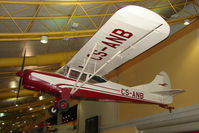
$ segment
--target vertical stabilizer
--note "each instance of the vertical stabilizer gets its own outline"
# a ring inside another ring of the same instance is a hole
[[[157,75],[156,76],[152,82],[148,84],[143,85],[139,86],[145,90],[143,91],[154,94],[161,96],[162,96],[162,101],[163,99],[162,103],[165,104],[171,104],[173,100],[173,96],[174,96],[182,92],[184,92],[184,90],[180,89],[171,89],[171,85],[169,77],[166,72],[161,72]]]
[[[166,90],[171,89],[171,85],[169,77],[167,73],[162,71],[163,72],[161,72],[157,75],[156,76],[152,82],[151,83],[151,84],[159,86],[160,87],[156,87],[153,89],[158,88],[160,89],[158,89],[159,91],[163,89]]]

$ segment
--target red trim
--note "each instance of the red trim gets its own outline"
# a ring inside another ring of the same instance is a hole
[[[73,95],[75,96],[79,96],[79,91],[91,92],[92,90],[92,93],[96,93],[95,97],[91,97],[91,98],[98,99],[106,99],[108,98],[103,98],[97,97],[104,94],[105,95],[109,95],[109,96],[108,100],[112,100],[123,101],[123,100],[121,100],[122,99],[123,99],[123,98],[127,100],[124,100],[124,101],[138,102],[147,103],[154,104],[163,105],[163,104],[147,100],[143,99],[135,99],[130,97],[126,97],[122,95],[116,94],[118,93],[113,93],[105,91],[98,90],[91,88],[86,87],[82,87]],[[79,97],[89,98],[89,93],[85,96],[83,95]],[[70,87],[74,86],[70,84],[63,84],[61,85],[66,85]],[[116,99],[113,97],[119,97],[121,99],[120,100]],[[88,89],[91,91],[80,89],[82,88]],[[94,91],[96,92],[93,92]]]
[[[73,79],[57,74],[53,73],[41,72],[36,71],[27,69],[26,71],[29,73],[33,73],[32,72],[43,74],[46,75],[60,78],[72,81],[76,81],[77,80]],[[110,88],[98,85],[95,84],[101,84],[99,83],[93,84],[89,83],[85,83],[87,84],[99,87],[112,90],[117,91],[119,92],[120,90]],[[78,81],[81,82],[82,84],[82,81]]]
[[[154,104],[158,104],[158,105],[161,103],[158,103],[150,101],[143,100],[133,99],[128,98],[120,96],[111,95],[97,92],[94,92],[86,90],[81,90],[81,89],[77,91],[74,95],[75,97],[79,97],[93,99],[98,100],[102,99],[118,101],[125,101],[132,102],[143,103]]]
[[[73,85],[69,84],[62,84],[52,85],[49,83],[33,76],[31,76],[32,71],[33,72],[51,76],[61,78],[67,80],[69,80],[76,81],[57,74],[43,72],[39,72],[30,70],[26,70],[24,73],[23,78],[23,84],[25,88],[38,91],[43,91],[52,94],[56,95],[60,95],[64,92],[59,92],[64,90],[62,89],[66,90],[64,89],[70,90]],[[126,101],[143,103],[158,104],[162,104],[160,103],[159,103],[142,99],[134,99],[131,97],[126,97],[119,94],[95,89],[86,87],[82,87],[74,94],[74,96],[86,98],[90,99],[105,99],[119,101]],[[120,92],[120,90],[113,89],[101,86],[90,84],[89,85],[95,86]],[[61,85],[66,85],[70,87],[62,88],[58,87]],[[82,88],[89,89],[87,90],[80,89]],[[68,92],[67,94],[63,94],[66,95],[70,95]]]

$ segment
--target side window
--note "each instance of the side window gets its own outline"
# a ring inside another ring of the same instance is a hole
[[[101,77],[97,76],[93,76],[89,81],[91,83],[101,83],[108,82],[106,80]]]
[[[69,76],[70,78],[77,79],[80,73],[80,72],[73,70],[71,70]],[[83,81],[87,80],[86,79],[86,75],[87,76],[84,72],[81,76],[80,80]]]

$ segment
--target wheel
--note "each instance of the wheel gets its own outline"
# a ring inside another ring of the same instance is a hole
[[[58,104],[58,109],[61,111],[67,111],[69,108],[69,102],[68,104],[67,100],[63,99],[59,101]]]
[[[51,106],[48,110],[49,114],[52,115],[56,115],[57,113],[57,109],[54,109],[54,106]]]

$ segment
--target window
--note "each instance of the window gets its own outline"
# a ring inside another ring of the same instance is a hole
[[[108,82],[106,80],[101,77],[97,76],[93,76],[89,81],[91,83],[99,83]],[[90,74],[90,76],[91,76],[91,75]]]
[[[69,76],[70,78],[77,79],[80,73],[80,72],[73,70],[71,70]],[[80,80],[83,81],[87,80],[86,79],[86,75],[87,76],[84,72],[81,76]]]

